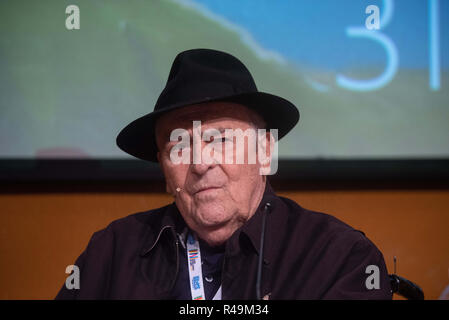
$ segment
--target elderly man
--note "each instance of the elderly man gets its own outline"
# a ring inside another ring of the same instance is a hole
[[[207,49],[196,49],[180,53],[173,63],[166,86],[156,104],[154,111],[134,121],[121,131],[117,139],[118,146],[130,154],[144,160],[159,162],[165,177],[167,192],[173,195],[174,203],[161,208],[135,214],[113,222],[106,228],[93,235],[86,249],[75,263],[80,269],[80,289],[62,288],[57,297],[61,299],[275,299],[391,299],[391,290],[386,267],[381,253],[363,234],[331,216],[306,210],[291,200],[276,196],[266,178],[267,167],[273,168],[276,140],[289,132],[299,120],[299,113],[294,105],[282,98],[258,91],[250,73],[238,59],[226,53]],[[255,132],[255,146],[250,147],[250,132]],[[238,135],[243,133],[246,143],[237,143]],[[244,162],[236,160],[241,155]],[[266,155],[270,161],[263,160]]]

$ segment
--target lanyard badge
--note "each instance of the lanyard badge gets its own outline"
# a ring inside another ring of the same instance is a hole
[[[205,300],[204,288],[202,276],[201,254],[198,239],[189,232],[187,239],[187,253],[190,284],[192,299],[195,300]]]
[[[207,300],[204,292],[204,288],[202,272],[202,264],[199,241],[196,236],[189,232],[187,238],[187,254],[189,274],[191,294],[193,300]],[[212,300],[222,300],[222,290],[221,286],[220,286]]]

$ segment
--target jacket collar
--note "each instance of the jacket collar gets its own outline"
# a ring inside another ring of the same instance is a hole
[[[265,191],[258,208],[253,216],[238,230],[234,233],[230,240],[230,254],[236,254],[242,249],[243,243],[242,238],[245,237],[249,240],[250,246],[255,252],[258,255],[260,251],[260,244],[263,226],[263,215],[267,215],[266,220],[264,246],[264,252],[263,252],[265,263],[269,263],[274,260],[281,244],[280,238],[287,225],[288,213],[288,209],[285,204],[276,194],[267,180]],[[266,206],[268,202],[270,207],[267,212]],[[238,239],[238,241],[232,239]]]
[[[171,232],[176,238],[176,234],[183,233],[187,227],[181,215],[174,202],[166,206],[159,209],[149,211],[146,215],[145,224],[149,230],[146,234],[146,237],[142,246],[141,251],[141,256],[148,254],[157,244],[162,237],[163,234],[167,232]]]

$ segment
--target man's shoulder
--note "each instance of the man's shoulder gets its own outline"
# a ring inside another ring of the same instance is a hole
[[[317,299],[391,299],[390,281],[382,253],[365,235],[362,231],[356,229],[330,214],[306,209],[289,199],[280,198],[288,210],[288,216],[282,244],[285,248],[281,252],[291,252],[286,260],[288,265],[297,273],[289,273],[291,283],[298,283],[298,290],[297,297],[313,297]],[[366,271],[368,266],[377,266],[380,290],[369,290],[366,286],[367,275]],[[296,274],[296,279],[291,275]]]
[[[169,204],[162,207],[130,214],[129,215],[112,221],[104,228],[95,232],[90,241],[100,241],[103,239],[112,237],[116,238],[129,238],[127,239],[144,237],[147,232],[150,232],[162,224],[173,204]]]
[[[331,214],[313,210],[307,209],[303,207],[293,200],[285,197],[279,197],[288,209],[288,223],[292,228],[293,233],[300,235],[302,239],[309,239],[315,241],[320,240],[324,242],[339,242],[354,243],[360,241],[369,241],[366,237],[364,232],[353,227]]]

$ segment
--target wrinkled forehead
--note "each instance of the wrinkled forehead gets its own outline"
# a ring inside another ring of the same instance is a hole
[[[194,121],[201,121],[201,125],[217,128],[227,127],[244,129],[262,122],[261,117],[245,106],[238,104],[226,102],[214,102],[212,103],[205,103],[189,106],[172,111],[162,116],[157,120],[156,127],[156,138],[159,142],[161,138],[165,140],[169,136],[171,131],[178,128],[182,128],[187,130],[191,129]]]

